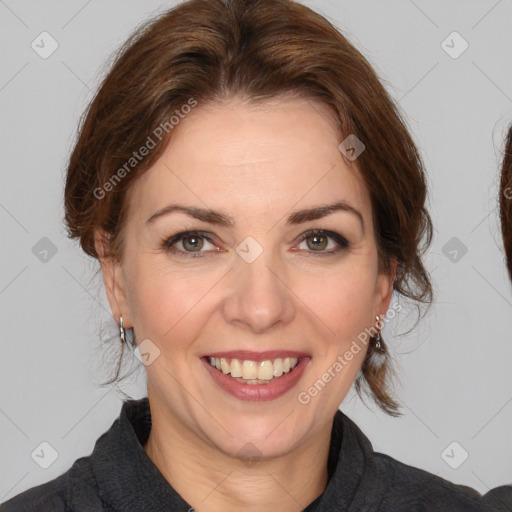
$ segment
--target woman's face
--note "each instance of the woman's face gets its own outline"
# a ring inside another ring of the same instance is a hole
[[[387,312],[392,290],[392,277],[379,273],[370,199],[356,168],[346,164],[338,148],[340,141],[328,108],[317,102],[285,98],[250,107],[237,98],[217,105],[200,105],[174,129],[172,140],[161,157],[133,186],[129,199],[129,211],[124,233],[123,259],[121,264],[103,263],[107,292],[115,316],[122,314],[125,327],[134,327],[145,360],[151,409],[194,440],[233,456],[251,450],[264,458],[282,455],[329,431],[333,417],[360,369],[366,350],[364,344],[351,360],[343,356],[360,333],[375,324],[375,315]],[[220,371],[210,364],[213,356],[219,359]],[[343,359],[343,369],[333,372],[336,362]],[[298,359],[298,366],[287,373],[287,358],[292,367]],[[307,391],[317,382],[317,393]],[[324,373],[331,371],[328,383]]]

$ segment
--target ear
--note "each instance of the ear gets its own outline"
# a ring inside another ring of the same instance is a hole
[[[128,304],[126,290],[126,281],[121,263],[108,252],[109,234],[102,230],[96,230],[94,238],[96,251],[100,262],[105,289],[109,304],[114,318],[117,324],[119,324],[119,318],[123,315],[123,323],[125,328],[131,328],[133,325]]]
[[[375,296],[375,315],[385,315],[390,306],[393,290],[393,286],[396,273],[397,261],[394,257],[390,262],[389,268],[380,272],[377,277]]]

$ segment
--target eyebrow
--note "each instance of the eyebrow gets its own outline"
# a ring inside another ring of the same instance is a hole
[[[221,212],[210,209],[191,207],[176,204],[172,204],[162,208],[153,214],[147,219],[146,224],[150,224],[159,218],[177,212],[183,213],[198,220],[217,225],[228,227],[233,227],[235,223],[231,217]],[[295,225],[325,217],[337,211],[342,211],[350,213],[356,216],[359,220],[361,224],[363,232],[365,227],[364,219],[360,211],[344,201],[340,201],[332,204],[309,208],[296,211],[290,214],[286,222],[289,225]]]
[[[359,210],[344,201],[339,201],[332,204],[310,208],[294,212],[287,218],[287,224],[298,224],[313,220],[316,220],[327,216],[337,211],[344,211],[355,215],[360,221],[363,232],[364,232],[365,226],[364,218]]]
[[[145,224],[152,224],[156,219],[174,212],[180,212],[199,220],[212,224],[228,227],[234,226],[234,222],[232,218],[220,212],[209,209],[200,208],[181,205],[171,204],[159,210],[149,217]]]

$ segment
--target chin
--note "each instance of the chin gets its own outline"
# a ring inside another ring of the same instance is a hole
[[[303,424],[298,425],[297,421],[299,409],[290,409],[279,414],[269,414],[256,416],[252,415],[245,417],[241,416],[227,424],[227,432],[220,427],[213,432],[211,421],[202,432],[214,447],[228,456],[243,460],[248,459],[272,459],[285,455],[297,447],[306,436],[308,431],[307,426]]]

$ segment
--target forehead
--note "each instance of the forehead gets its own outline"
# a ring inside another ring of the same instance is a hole
[[[242,213],[260,214],[268,211],[268,205],[281,205],[282,209],[345,200],[350,201],[363,210],[370,208],[368,195],[357,168],[344,160],[338,148],[340,136],[333,114],[328,107],[317,101],[298,98],[281,98],[254,105],[237,98],[214,104],[200,105],[181,121],[172,134],[171,140],[158,161],[134,184],[130,200],[130,207],[134,206],[141,215],[148,215],[156,208],[178,199],[199,205]]]

